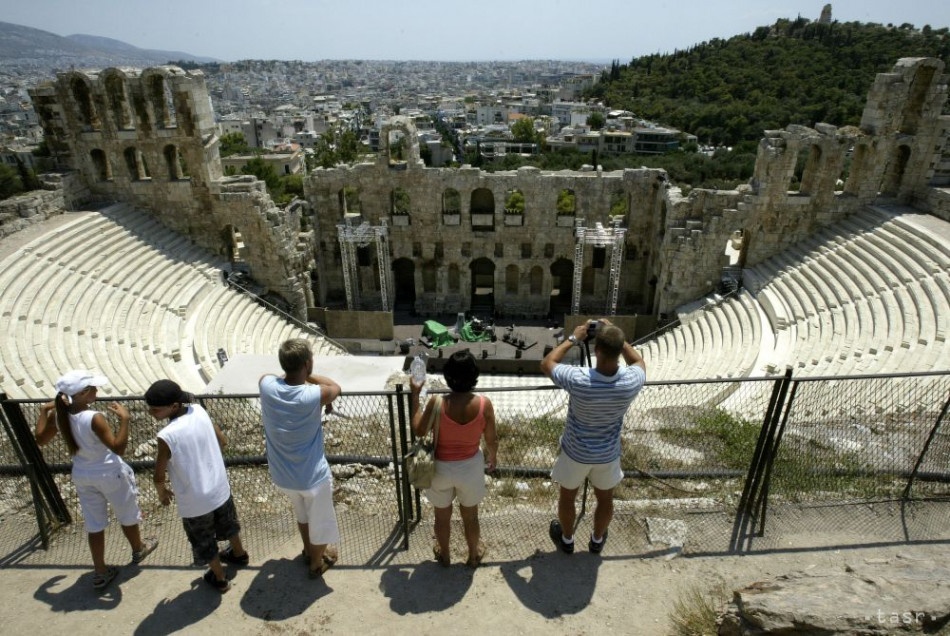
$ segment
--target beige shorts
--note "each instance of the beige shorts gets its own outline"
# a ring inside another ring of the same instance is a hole
[[[443,508],[451,506],[453,499],[457,499],[461,506],[470,507],[478,505],[484,497],[486,492],[485,481],[485,466],[483,454],[480,449],[475,455],[468,459],[456,461],[436,461],[436,468],[431,487],[425,491],[426,498],[435,508]]]
[[[561,452],[551,472],[551,478],[564,488],[571,490],[579,488],[587,477],[594,488],[601,490],[609,490],[617,486],[623,478],[623,474],[619,458],[609,463],[597,464],[585,464],[577,462]]]

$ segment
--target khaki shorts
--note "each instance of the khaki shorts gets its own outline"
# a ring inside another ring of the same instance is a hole
[[[609,463],[597,464],[583,464],[572,459],[563,452],[561,452],[551,472],[551,478],[564,488],[571,490],[579,488],[584,482],[585,478],[589,479],[592,486],[599,490],[610,490],[617,486],[623,478],[623,474],[619,458]]]
[[[475,455],[468,459],[456,461],[436,461],[436,468],[431,487],[425,491],[426,498],[435,508],[443,508],[451,506],[453,499],[457,499],[460,505],[467,507],[477,506],[484,497],[486,492],[485,481],[485,466],[483,454],[480,449]]]

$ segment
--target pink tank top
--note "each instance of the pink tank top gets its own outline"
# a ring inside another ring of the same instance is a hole
[[[481,437],[485,428],[484,410],[485,396],[479,396],[479,409],[475,417],[467,423],[460,424],[449,417],[443,405],[439,422],[439,431],[438,446],[436,450],[436,459],[440,461],[458,461],[468,459],[475,455],[479,450]]]

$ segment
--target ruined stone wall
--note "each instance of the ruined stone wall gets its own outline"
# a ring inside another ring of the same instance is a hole
[[[473,167],[426,169],[420,160],[413,122],[395,117],[381,133],[381,153],[370,163],[316,170],[304,180],[305,202],[282,211],[275,207],[261,183],[252,178],[224,179],[204,77],[173,67],[66,74],[30,92],[54,158],[62,168],[80,176],[83,188],[69,188],[69,196],[107,201],[123,200],[150,211],[164,223],[214,252],[225,254],[235,229],[244,241],[244,260],[254,278],[289,301],[302,318],[313,305],[343,308],[346,298],[338,226],[346,221],[387,227],[388,262],[381,263],[374,243],[360,250],[353,269],[354,311],[374,311],[384,305],[379,272],[390,272],[394,300],[422,314],[449,314],[472,309],[475,277],[494,293],[494,311],[517,317],[569,311],[572,305],[576,223],[609,225],[617,217],[625,231],[617,313],[658,316],[715,289],[723,272],[726,242],[739,250],[739,265],[752,266],[871,202],[902,203],[950,217],[948,197],[933,188],[945,179],[948,152],[947,77],[939,59],[904,59],[874,82],[860,126],[839,128],[821,123],[764,132],[751,181],[734,191],[694,190],[684,197],[661,170],[546,172],[530,167],[489,174]],[[594,267],[595,250],[585,246],[580,313],[598,315],[608,308],[609,251],[603,266]],[[577,203],[572,214],[558,213],[560,192],[571,191]],[[512,190],[524,197],[523,215],[505,209]],[[400,135],[405,140],[399,153],[389,144]],[[301,213],[311,231],[301,233]]]
[[[666,174],[660,170],[629,170],[613,172],[545,172],[529,167],[509,172],[488,173],[472,167],[429,169],[415,163],[397,170],[379,163],[315,170],[304,184],[319,242],[316,246],[320,268],[319,303],[342,303],[344,283],[336,230],[346,215],[341,201],[345,187],[358,188],[359,209],[346,211],[373,226],[389,223],[391,257],[394,263],[403,259],[412,263],[415,293],[415,309],[421,313],[451,313],[470,309],[473,262],[486,258],[494,268],[495,305],[501,313],[541,315],[547,314],[553,286],[552,265],[563,260],[572,272],[575,255],[574,221],[582,220],[591,228],[597,221],[609,227],[612,203],[624,209],[622,225],[627,228],[622,265],[620,307],[623,311],[646,312],[653,299],[649,283],[661,232],[657,226],[665,195]],[[606,309],[609,261],[601,268],[592,268],[593,249],[585,249],[584,264],[594,273],[580,304],[595,314]],[[375,281],[379,269],[375,259],[359,268],[364,310],[380,303]],[[574,217],[557,216],[558,192],[572,190],[577,201]],[[523,215],[505,213],[506,198],[511,190],[520,190],[525,202]],[[392,198],[397,187],[409,197],[410,213],[394,216]],[[458,214],[443,213],[443,197],[450,189],[458,192],[460,203]],[[493,211],[481,215],[477,199],[487,196]],[[426,270],[431,268],[435,275],[426,282]]]
[[[73,72],[58,74],[56,81],[39,86],[30,92],[50,150],[60,169],[78,177],[86,188],[70,190],[74,198],[65,202],[67,208],[90,202],[123,201],[152,213],[160,222],[215,253],[227,255],[233,228],[238,228],[246,249],[245,264],[256,281],[285,298],[302,319],[312,301],[308,272],[313,262],[308,235],[301,240],[298,215],[276,208],[262,184],[250,177],[235,181],[223,177],[213,114],[203,74],[199,71],[187,72],[172,65],[141,70],[112,68],[99,72]]]

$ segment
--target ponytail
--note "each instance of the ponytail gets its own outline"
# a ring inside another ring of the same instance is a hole
[[[71,399],[60,391],[55,398],[56,418],[57,426],[67,445],[71,456],[75,456],[78,451],[78,446],[72,433],[68,408],[68,403]]]

